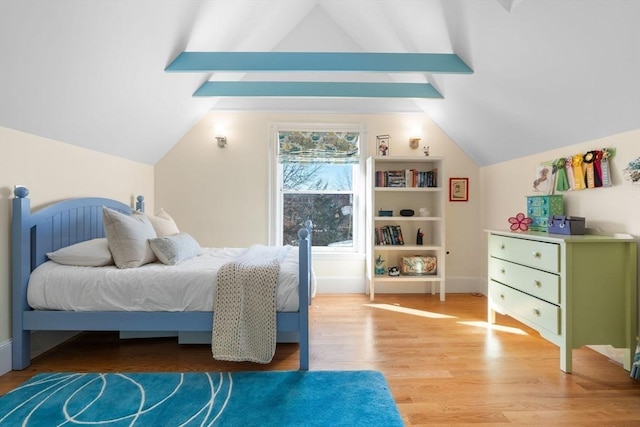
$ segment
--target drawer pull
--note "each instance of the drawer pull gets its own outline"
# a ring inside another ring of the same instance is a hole
[[[504,297],[505,299],[504,294],[500,294],[500,299],[504,299]]]
[[[499,271],[503,274],[505,274],[505,269],[503,268]]]
[[[533,252],[533,257],[536,258],[541,258],[541,253],[539,252]]]
[[[501,250],[505,249],[505,245],[503,244],[501,244],[500,247]]]
[[[540,281],[536,280],[534,282],[534,286],[538,288],[539,288],[543,285],[542,284]]]
[[[533,309],[533,314],[538,317],[540,316],[540,310],[538,309]]]

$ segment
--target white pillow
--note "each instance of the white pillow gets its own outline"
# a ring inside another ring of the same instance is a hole
[[[114,262],[106,238],[98,238],[74,244],[60,249],[54,252],[47,253],[48,258],[60,264],[76,266],[90,266],[95,267],[99,266],[112,265]]]
[[[180,233],[175,235],[155,238],[149,241],[151,248],[159,260],[163,263],[169,265],[174,265],[191,258],[198,256],[202,253],[202,249],[196,240],[190,235],[186,233]]]
[[[157,215],[147,215],[158,237],[162,237],[167,236],[178,234],[180,232],[175,222],[171,216],[162,209],[161,208]]]
[[[157,238],[154,228],[146,215],[139,213],[135,213],[131,215],[127,215],[105,207],[103,209],[103,221],[107,240],[115,263],[118,268],[134,268],[157,260],[149,245],[148,239]]]

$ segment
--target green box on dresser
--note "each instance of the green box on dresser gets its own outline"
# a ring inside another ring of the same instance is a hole
[[[541,195],[539,196],[527,196],[527,217],[531,218],[532,222],[528,229],[535,231],[547,231],[548,223],[548,218],[554,215],[564,215],[563,195]]]
[[[509,315],[539,332],[541,336],[560,347],[560,370],[569,373],[572,368],[572,350],[587,345],[607,345],[625,349],[624,368],[630,370],[633,362],[637,331],[637,244],[631,235],[563,235],[540,232],[517,232],[488,230],[488,322],[496,323],[496,312]]]

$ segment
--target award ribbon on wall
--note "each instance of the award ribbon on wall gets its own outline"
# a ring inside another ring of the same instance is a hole
[[[582,167],[583,159],[583,155],[579,154],[573,156],[573,160],[572,160],[574,179],[575,183],[574,190],[580,190],[586,188],[583,170]]]
[[[569,190],[569,183],[567,178],[567,174],[565,168],[565,158],[560,158],[553,162],[553,167],[556,178],[556,191],[565,191]]]
[[[587,188],[595,188],[595,178],[594,176],[595,172],[594,168],[595,154],[593,151],[589,151],[583,156],[583,160],[585,167],[585,184]]]
[[[575,190],[590,189],[601,187],[608,187],[612,186],[610,159],[615,155],[615,148],[608,148],[596,149],[546,162],[541,164],[552,166],[552,181],[550,189],[560,192]],[[539,173],[539,167],[535,170]],[[537,179],[534,183],[534,188],[536,183]]]
[[[612,184],[610,174],[609,163],[609,159],[612,155],[612,151],[608,148],[603,148],[601,152],[602,154],[601,163],[600,161],[602,176],[601,174],[602,180],[602,187],[610,187]]]
[[[595,173],[594,177],[595,183],[595,187],[601,187],[603,186],[602,181],[602,172],[601,167],[602,151],[600,150],[597,150],[593,151],[595,154],[595,159],[594,163]]]
[[[575,181],[572,164],[572,157],[567,157],[565,160],[565,168],[568,181],[569,185],[569,190],[575,188]]]

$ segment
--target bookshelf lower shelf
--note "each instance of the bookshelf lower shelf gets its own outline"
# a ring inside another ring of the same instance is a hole
[[[443,280],[443,278],[437,275],[410,276],[395,276],[381,275],[377,275],[372,279],[376,282],[438,282]]]
[[[440,250],[443,248],[440,246],[418,245],[376,245],[373,250],[377,250],[384,251],[382,250],[404,251],[431,251]]]
[[[440,301],[444,301],[444,278],[439,275],[409,276],[399,276],[377,275],[371,279],[371,288],[380,287],[379,291],[383,293],[414,293],[418,294],[429,293],[432,295],[440,294]]]

